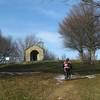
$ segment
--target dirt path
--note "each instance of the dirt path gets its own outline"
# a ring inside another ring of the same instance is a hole
[[[73,86],[73,82],[69,81],[66,81],[62,83],[63,84],[58,87],[60,88],[58,88],[49,95],[49,98],[48,96],[46,100],[73,100],[74,97],[75,99],[76,100],[80,100],[80,97],[78,91],[76,90],[74,84]],[[76,99],[76,97],[77,97],[77,98]]]

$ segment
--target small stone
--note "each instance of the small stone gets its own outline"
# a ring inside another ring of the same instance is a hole
[[[59,97],[58,100],[65,100],[61,97]]]
[[[61,83],[56,83],[56,85],[59,85]]]

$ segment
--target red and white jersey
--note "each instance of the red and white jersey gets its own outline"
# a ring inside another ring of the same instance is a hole
[[[69,63],[65,61],[64,64],[64,68],[69,68],[68,64]]]

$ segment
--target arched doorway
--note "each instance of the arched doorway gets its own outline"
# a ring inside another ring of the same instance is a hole
[[[37,57],[39,53],[37,50],[33,50],[30,54],[30,61],[37,61]]]

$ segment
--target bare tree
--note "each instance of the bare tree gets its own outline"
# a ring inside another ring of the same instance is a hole
[[[13,42],[11,37],[5,37],[1,34],[3,33],[0,33],[0,53],[3,54],[7,52],[9,50],[15,49],[14,48]]]
[[[11,40],[7,38],[6,39],[3,35],[2,37],[2,34],[0,34],[0,53],[2,53],[2,54],[6,52],[11,46]]]
[[[10,57],[10,62],[12,62],[13,61],[14,63],[14,59],[13,58],[17,56],[19,56],[19,52],[17,47],[17,43],[13,41],[11,37],[6,37],[2,35],[2,31],[0,34],[0,63],[2,63],[6,62],[6,58],[5,60],[6,57]]]
[[[84,53],[83,55],[83,53],[84,49],[88,49],[89,53],[90,53],[90,61],[91,63],[91,59],[93,52],[95,55],[95,51],[100,47],[99,43],[100,45],[100,37],[99,39],[100,35],[99,33],[100,31],[98,25],[98,21],[97,19],[93,17],[93,12],[91,10],[91,6],[89,5],[84,5],[82,4],[78,6],[75,6],[72,10],[70,15],[64,19],[64,20],[60,25],[60,33],[64,39],[64,43],[65,47],[68,47],[78,51],[80,53],[81,57],[82,60],[83,58]]]
[[[76,10],[71,11],[71,13],[67,18],[66,16],[64,20],[60,25],[60,31],[59,31],[62,36],[64,39],[64,43],[65,47],[67,47],[78,51],[80,55],[82,60],[83,60],[83,52],[84,38],[84,34],[82,30],[84,30],[80,27],[82,26],[80,20],[81,22],[81,16],[79,17],[77,12],[78,8],[73,8]]]
[[[84,2],[90,5],[92,3],[93,6],[100,7],[100,1],[94,0],[81,0]]]
[[[24,45],[25,47],[24,48],[26,49],[32,46],[33,45],[38,45],[36,44],[40,43],[40,39],[38,38],[34,35],[30,35],[26,36],[26,37],[24,41]]]
[[[48,50],[49,49],[44,48],[44,60],[56,60],[57,59],[55,55],[56,54],[54,54]]]

